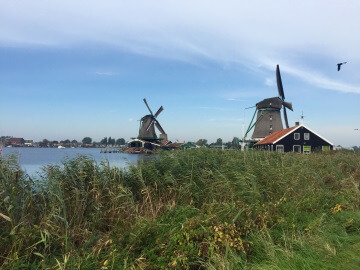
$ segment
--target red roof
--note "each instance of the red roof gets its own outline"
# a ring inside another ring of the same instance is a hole
[[[285,135],[290,132],[294,129],[298,127],[299,126],[294,126],[289,128],[280,130],[273,133],[269,135],[255,144],[256,145],[262,145],[271,144],[273,143]]]

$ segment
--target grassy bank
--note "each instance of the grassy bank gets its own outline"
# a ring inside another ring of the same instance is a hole
[[[206,150],[162,153],[159,159],[132,166],[126,171],[110,167],[105,163],[96,164],[91,160],[82,157],[72,160],[65,160],[62,166],[48,166],[39,179],[32,179],[25,175],[11,159],[0,159],[0,268],[5,269],[267,269],[360,269],[360,154],[338,152],[316,153],[309,155],[287,154]]]

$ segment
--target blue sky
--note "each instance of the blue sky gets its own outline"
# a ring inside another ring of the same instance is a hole
[[[293,103],[294,111],[288,113],[290,123],[298,122],[303,111],[305,125],[336,144],[347,146],[360,145],[360,132],[353,130],[360,127],[360,50],[360,36],[357,29],[360,24],[360,3],[354,0],[284,1],[209,1],[78,1],[58,0],[52,1],[34,0],[26,2],[0,0],[0,135],[9,135],[38,140],[81,139],[88,135],[97,141],[106,136],[130,138],[137,135],[140,118],[148,112],[142,100],[145,96],[154,112],[162,105],[165,109],[158,118],[172,141],[196,140],[202,138],[214,141],[219,137],[230,141],[234,136],[241,137],[254,111],[244,110],[265,98],[277,95],[275,75],[276,64],[280,64],[286,100]],[[336,63],[347,61],[339,73],[336,69]]]

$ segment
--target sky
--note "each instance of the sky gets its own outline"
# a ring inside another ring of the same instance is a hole
[[[242,137],[254,112],[254,108],[247,109],[263,99],[278,96],[275,73],[276,65],[280,66],[286,101],[292,102],[294,111],[288,111],[290,126],[304,117],[304,124],[336,145],[349,146],[360,145],[360,112],[360,30],[360,0],[282,0],[226,1],[200,0],[196,1],[94,0],[34,0],[30,1],[0,0],[0,136],[8,135],[27,139],[42,140],[81,139],[88,136],[98,141],[105,137],[130,139],[137,136],[140,118],[149,112],[142,101],[145,97],[154,112],[162,105],[165,109],[157,118],[172,141],[194,141],[204,138],[211,142],[219,138],[229,142],[234,137]],[[347,62],[338,73],[336,63]]]

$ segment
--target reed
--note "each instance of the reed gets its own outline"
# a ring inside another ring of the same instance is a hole
[[[360,267],[360,188],[360,154],[344,152],[313,153],[309,155],[230,151],[202,149],[196,150],[162,152],[158,159],[139,163],[125,169],[113,168],[106,162],[96,163],[91,159],[81,156],[75,159],[63,161],[61,165],[51,165],[44,167],[40,176],[33,179],[20,170],[15,157],[0,160],[0,268],[6,269],[221,269],[355,269]]]

